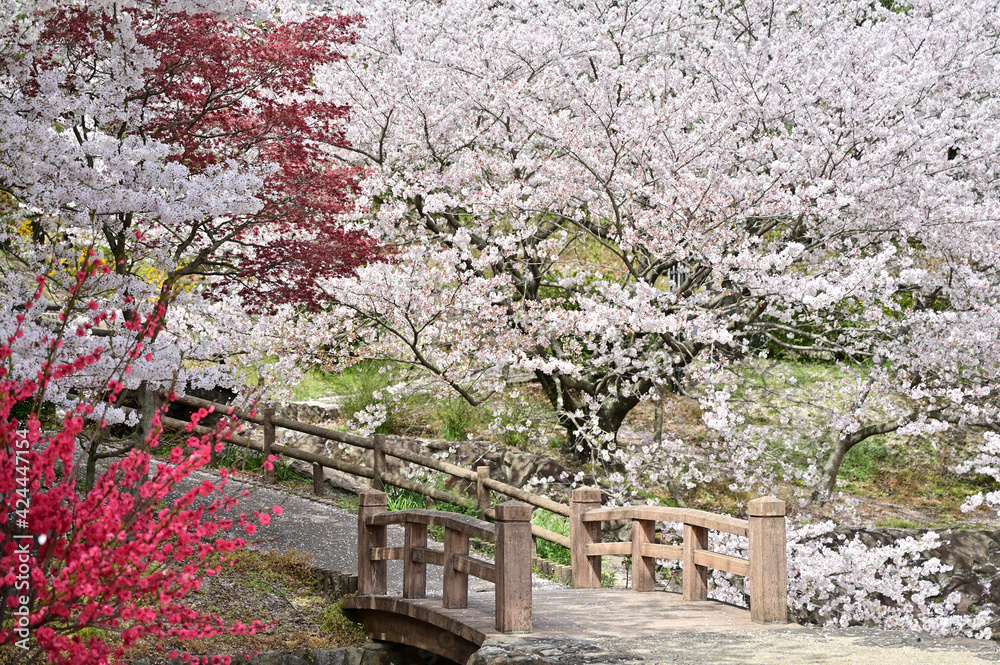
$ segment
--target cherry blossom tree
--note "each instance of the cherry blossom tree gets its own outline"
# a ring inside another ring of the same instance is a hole
[[[356,171],[335,161],[329,148],[345,145],[342,125],[348,109],[324,97],[312,82],[317,69],[341,61],[340,50],[353,40],[354,18],[286,11],[234,1],[49,3],[43,6],[11,0],[4,2],[0,72],[4,92],[0,99],[0,190],[5,191],[3,254],[6,291],[13,305],[39,272],[55,260],[67,266],[69,275],[50,275],[45,296],[57,312],[80,253],[91,247],[106,256],[114,271],[87,283],[101,306],[123,311],[117,325],[87,328],[83,336],[112,334],[113,340],[91,340],[89,344],[124,349],[135,340],[120,324],[159,311],[160,323],[147,345],[158,345],[157,363],[144,363],[125,379],[129,389],[137,389],[146,414],[139,439],[149,430],[153,392],[196,380],[209,387],[234,380],[225,372],[184,361],[224,359],[236,353],[266,354],[266,340],[249,339],[266,327],[267,315],[281,302],[316,308],[325,296],[315,280],[348,272],[379,254],[369,235],[344,228],[336,219],[350,208]],[[214,320],[230,322],[230,331],[218,336]]]
[[[733,366],[749,358],[797,355],[866,370],[855,395],[894,394],[906,403],[869,421],[860,407],[831,425],[842,441],[827,465],[834,477],[842,454],[871,430],[925,425],[938,417],[992,419],[996,360],[998,99],[996,68],[998,11],[993,3],[846,3],[690,2],[686,0],[480,3],[384,0],[362,3],[340,0],[333,11],[364,16],[365,26],[345,66],[327,70],[323,81],[333,98],[353,108],[343,160],[368,169],[355,222],[398,251],[398,260],[359,268],[356,275],[327,282],[339,305],[317,317],[300,349],[312,348],[334,366],[373,356],[407,362],[475,404],[488,398],[511,372],[530,371],[559,413],[572,449],[611,458],[624,417],[676,377]]]

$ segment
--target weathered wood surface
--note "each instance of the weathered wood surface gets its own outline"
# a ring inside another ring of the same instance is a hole
[[[750,586],[751,612],[754,621],[766,623],[783,623],[788,620],[787,593],[785,503],[773,497],[762,497],[749,502],[749,542],[750,552],[748,581]]]
[[[441,526],[466,532],[470,536],[486,540],[492,540],[495,536],[495,526],[484,521],[462,514],[430,510],[412,509],[403,511],[384,512],[368,518],[367,523],[371,525],[383,525],[413,523]]]
[[[533,621],[531,637],[641,636],[677,632],[761,631],[775,628],[798,629],[797,624],[767,624],[755,623],[746,609],[715,601],[684,601],[680,594],[659,591],[639,594],[626,589],[558,589],[535,593],[533,600]],[[435,625],[448,626],[456,637],[481,644],[486,638],[500,636],[494,625],[494,606],[493,593],[470,594],[467,607],[460,609],[446,609],[441,606],[441,598],[407,599],[387,597],[348,597],[344,599],[344,608],[377,607],[413,616]]]
[[[648,520],[664,522],[684,523],[717,531],[743,536],[748,536],[748,521],[741,519],[694,509],[686,509],[663,506],[623,506],[590,510],[583,518],[583,522],[599,521],[636,520]]]

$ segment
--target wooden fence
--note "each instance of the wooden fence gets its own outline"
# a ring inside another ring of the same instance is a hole
[[[418,511],[385,512],[385,486],[393,486],[456,505],[478,508],[484,517],[498,522],[511,521],[510,502],[492,506],[492,492],[570,518],[570,538],[530,523],[530,535],[565,547],[571,551],[573,587],[601,587],[601,557],[607,555],[631,556],[634,591],[653,591],[656,559],[680,560],[683,567],[683,593],[686,600],[706,600],[709,569],[716,569],[747,577],[752,620],[760,622],[785,622],[787,589],[785,550],[785,503],[771,496],[750,501],[748,521],[698,510],[653,506],[632,506],[601,508],[601,491],[597,488],[576,488],[570,506],[532,494],[489,477],[489,466],[478,466],[474,471],[390,444],[382,434],[364,437],[276,416],[273,409],[265,408],[253,416],[225,405],[185,396],[176,401],[198,408],[208,408],[263,427],[263,444],[235,435],[227,443],[259,451],[265,455],[275,454],[313,464],[314,493],[323,494],[324,467],[371,480],[376,493],[362,486],[352,488],[359,496],[359,547],[374,547],[370,568],[362,574],[359,557],[359,589],[380,589],[384,559],[403,559],[411,570],[409,587],[404,580],[404,593],[418,593],[421,565],[440,562],[437,554],[423,552],[419,534],[430,524],[443,524],[457,548],[471,535],[491,540],[498,536],[490,523],[442,512]],[[276,444],[276,428],[292,430],[373,451],[371,467]],[[475,487],[475,499],[429,486],[387,471],[386,456],[449,475]],[[737,534],[749,538],[748,560],[709,551],[708,530]],[[469,573],[489,579],[500,579],[500,572],[490,572],[485,563],[467,560],[467,548],[456,560],[444,555],[446,585],[449,574],[466,581]],[[369,542],[385,524],[402,523],[415,540],[409,546],[421,551],[415,554]],[[601,521],[632,521],[631,543],[601,543]],[[676,522],[684,525],[683,545],[655,543],[655,522]],[[185,429],[188,422],[162,417],[164,427]],[[203,434],[215,431],[198,425],[193,431]],[[369,520],[374,511],[388,516]],[[451,600],[446,586],[446,608]],[[530,617],[530,581],[528,603]]]
[[[478,466],[475,471],[392,445],[380,434],[364,437],[276,416],[272,408],[262,408],[254,416],[229,406],[185,395],[175,401],[196,408],[214,408],[216,412],[262,426],[263,444],[235,434],[227,443],[261,452],[265,457],[273,454],[310,463],[313,470],[314,494],[323,495],[323,469],[328,468],[371,480],[372,489],[380,490],[392,486],[412,491],[434,500],[477,509],[488,519],[495,519],[492,492],[568,518],[570,514],[569,506],[490,478],[488,465]],[[276,430],[280,428],[307,434],[373,451],[371,467],[276,444]],[[475,499],[427,485],[387,471],[386,457],[392,457],[411,464],[444,473],[475,487]],[[537,525],[531,524],[532,536],[570,549],[570,538]],[[188,426],[187,422],[170,418],[161,418],[165,428],[182,429]],[[197,426],[194,431],[201,434],[213,432],[212,428]],[[357,493],[370,488],[356,486],[348,488]],[[272,470],[265,473],[265,480],[274,481]]]
[[[698,510],[656,506],[630,506],[601,508],[601,491],[596,488],[578,488],[572,493],[571,546],[573,586],[579,588],[599,588],[601,584],[601,557],[605,555],[631,556],[633,576],[632,590],[646,592],[655,590],[655,567],[657,559],[682,561],[684,600],[707,601],[709,569],[716,569],[746,577],[749,589],[751,620],[763,623],[783,623],[787,621],[787,600],[785,503],[771,496],[750,501],[748,521]],[[709,549],[709,529],[749,538],[748,560],[715,552]],[[601,542],[601,522],[631,520],[631,542]],[[655,522],[683,523],[683,544],[678,546],[655,542]]]

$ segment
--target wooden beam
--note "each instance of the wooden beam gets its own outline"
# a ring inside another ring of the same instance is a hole
[[[601,492],[599,488],[578,488],[573,490],[570,503],[571,515],[570,519],[571,537],[571,559],[574,588],[601,588],[601,557],[588,555],[587,548],[601,542],[601,527],[599,522],[587,522],[583,519],[586,514],[600,508]]]
[[[495,625],[497,630],[504,633],[521,633],[530,632],[532,628],[532,588],[530,519],[532,514],[531,506],[520,502],[508,501],[497,505],[495,561],[496,572],[495,589]]]
[[[655,559],[642,556],[643,545],[652,544],[655,539],[655,520],[632,520],[632,537],[630,545],[630,551],[632,562],[632,589],[637,592],[649,592],[655,590]]]
[[[785,502],[773,497],[763,497],[751,501],[749,505],[749,556],[749,579],[751,620],[762,623],[786,623],[788,619],[787,594]]]
[[[683,546],[669,545],[649,542],[642,545],[640,553],[645,557],[651,557],[657,559],[676,560],[680,561],[683,557]]]
[[[426,548],[418,548],[414,547],[411,555],[412,561],[440,566],[444,566],[445,560],[443,551],[437,550],[433,550]]]
[[[692,509],[675,508],[666,506],[623,506],[619,507],[603,508],[589,511],[582,519],[586,522],[630,520],[637,519],[688,524],[713,530],[743,536],[748,534],[748,521],[728,516]]]
[[[468,573],[457,569],[452,565],[456,555],[467,555],[469,551],[469,533],[446,527],[445,531],[444,542],[443,590],[443,607],[448,608],[466,608],[468,603]]]
[[[413,523],[440,526],[458,531],[483,540],[494,541],[495,537],[495,526],[489,523],[470,516],[450,512],[421,509],[386,512],[370,517],[368,523],[374,525],[383,525]]]
[[[466,507],[474,507],[474,504],[466,498],[458,495],[413,481],[396,474],[386,473],[382,475],[384,483],[412,491],[431,498],[435,500]]]
[[[704,550],[695,550],[693,554],[695,564],[743,576],[748,576],[750,568],[749,560]]]
[[[682,568],[683,596],[685,600],[694,601],[700,601],[707,600],[708,582],[708,568],[697,564],[694,557],[696,550],[708,550],[708,528],[688,524],[684,524],[684,530]]]
[[[632,553],[632,544],[629,542],[604,542],[598,543],[586,544],[584,550],[586,557],[609,556],[630,556]]]
[[[370,438],[308,424],[278,416],[272,421],[276,427],[287,429],[361,447],[371,449],[373,444]],[[173,401],[201,408],[214,408],[216,413],[223,415],[230,415],[238,419],[262,425],[264,420],[260,415],[252,416],[245,412],[232,406],[190,396],[179,397]]]
[[[537,495],[532,494],[520,489],[492,479],[485,479],[485,485],[490,489],[510,497],[563,516],[567,517],[571,517],[571,509],[565,505]]]
[[[403,598],[422,598],[426,596],[426,563],[418,560],[413,556],[416,550],[425,549],[427,545],[427,525],[413,522],[406,524],[404,536],[403,569]]]
[[[452,565],[455,569],[465,573],[473,575],[481,579],[494,583],[496,582],[496,572],[495,565],[468,555],[454,555]]]
[[[404,547],[378,547],[372,549],[370,552],[370,561],[404,560]]]
[[[371,555],[373,550],[387,547],[387,532],[385,526],[366,524],[369,517],[387,510],[387,498],[384,492],[367,491],[358,494],[358,595],[382,595],[386,594],[387,576],[387,569],[385,560],[372,560]]]

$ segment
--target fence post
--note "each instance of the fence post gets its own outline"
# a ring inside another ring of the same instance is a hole
[[[364,491],[358,494],[358,595],[385,595],[387,585],[387,561],[371,561],[371,549],[377,547],[385,547],[387,543],[387,530],[385,526],[368,526],[364,523],[367,517],[387,510],[387,497],[383,491]]]
[[[443,607],[460,609],[467,607],[468,595],[468,573],[456,570],[454,566],[454,555],[467,555],[469,551],[469,537],[467,533],[446,527],[444,542],[443,591]]]
[[[570,528],[572,580],[574,588],[601,588],[601,556],[586,557],[586,545],[601,542],[601,522],[583,522],[582,517],[587,510],[601,508],[601,492],[599,488],[578,488],[572,491]]]
[[[320,464],[316,462],[312,463],[313,483],[313,491],[316,496],[324,496],[324,476],[325,478],[324,467]]]
[[[275,411],[273,407],[267,407],[262,410],[263,424],[263,434],[264,438],[263,445],[263,454],[265,461],[271,454],[271,448],[275,441],[275,428],[273,422]],[[265,468],[264,475],[264,481],[270,483],[275,481],[275,471],[273,467],[270,470]]]
[[[482,465],[476,467],[477,477],[477,506],[481,514],[485,516],[485,511],[491,507],[490,489],[486,487],[485,480],[489,479],[489,466]]]
[[[641,553],[643,544],[655,541],[655,520],[646,520],[632,519],[632,542],[631,565],[633,577],[632,584],[633,591],[640,592],[649,592],[655,590],[655,557],[644,557]]]
[[[787,595],[785,502],[773,497],[762,497],[749,502],[749,560],[750,564],[749,579],[751,620],[760,623],[783,623],[788,622]]]
[[[696,550],[707,550],[709,546],[708,531],[706,527],[697,526],[684,523],[682,573],[683,599],[689,601],[700,601],[707,600],[709,568],[705,566],[697,565],[694,560],[694,554]]]
[[[496,506],[496,519],[495,564],[496,576],[495,593],[496,629],[502,633],[531,632],[532,624],[531,552],[530,548],[532,507],[527,504],[515,501],[507,501]]]
[[[383,478],[386,472],[385,447],[385,442],[386,438],[384,434],[373,434],[373,474],[372,487],[379,491],[384,491],[384,485]]]

